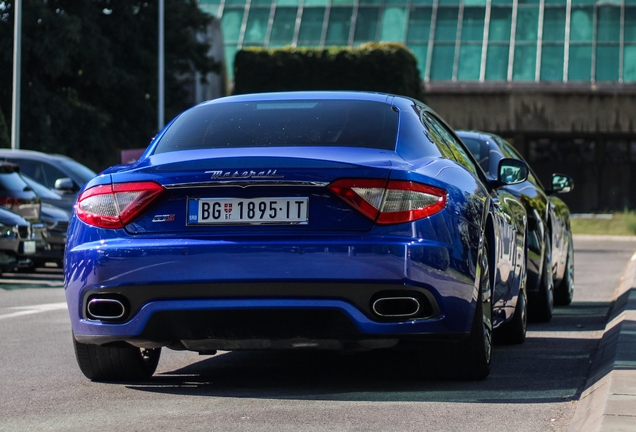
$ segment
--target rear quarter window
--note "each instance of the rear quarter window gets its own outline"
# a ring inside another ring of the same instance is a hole
[[[457,141],[452,133],[430,113],[426,112],[422,114],[423,122],[428,126],[431,136],[435,137],[434,140],[440,149],[444,149],[442,153],[446,152],[445,157],[454,160],[462,165],[478,177],[478,171],[477,166],[468,155],[470,153],[464,148],[463,144]]]
[[[392,109],[391,105],[374,101],[330,100],[306,100],[304,101],[270,101],[243,103],[239,102],[198,106],[182,114],[167,130],[155,149],[155,154],[184,150],[205,149],[259,147],[335,146],[348,147],[373,148],[388,150],[395,150],[398,126],[398,112]]]

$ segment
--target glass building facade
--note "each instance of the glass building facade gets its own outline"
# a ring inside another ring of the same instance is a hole
[[[577,187],[564,198],[574,212],[620,211],[626,208],[636,209],[636,125],[633,114],[636,110],[636,0],[198,0],[201,9],[219,18],[227,67],[231,80],[235,53],[240,49],[251,46],[270,48],[289,46],[298,47],[358,46],[368,42],[395,42],[405,44],[416,56],[424,87],[423,99],[456,128],[485,130],[497,133],[512,142],[530,162],[541,180],[547,184],[553,172],[562,172],[574,176]]]
[[[354,46],[375,41],[403,43],[415,54],[423,81],[490,82],[610,82],[627,83],[636,82],[636,0],[319,0],[199,0],[200,8],[221,19],[225,55],[231,75],[234,54],[243,47],[256,46],[270,48],[287,46],[298,47]]]

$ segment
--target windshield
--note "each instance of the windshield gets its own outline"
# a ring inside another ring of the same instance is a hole
[[[489,149],[487,144],[480,141],[480,140],[459,135],[461,139],[466,146],[485,172],[488,173],[489,171]]]
[[[157,146],[155,154],[175,151],[196,149],[262,147],[315,146],[335,146],[375,148],[389,150],[395,150],[398,122],[398,114],[389,104],[367,101],[335,100],[310,100],[306,101],[269,101],[263,102],[214,104],[198,106],[182,114],[167,131]]]
[[[97,176],[96,173],[87,167],[73,160],[67,160],[65,159],[60,161],[61,164],[74,173],[85,183]]]
[[[51,199],[55,199],[59,200],[61,199],[60,195],[52,191],[48,188],[25,175],[22,175],[22,178],[36,194],[42,198]]]

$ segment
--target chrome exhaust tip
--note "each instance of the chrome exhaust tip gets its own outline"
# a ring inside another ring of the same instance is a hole
[[[373,312],[377,315],[384,318],[406,318],[416,316],[420,310],[420,303],[418,299],[413,297],[383,297],[374,301],[372,305]]]
[[[127,314],[126,308],[122,301],[111,298],[94,298],[89,300],[87,306],[87,314],[90,319],[103,320],[118,320],[123,318]]]

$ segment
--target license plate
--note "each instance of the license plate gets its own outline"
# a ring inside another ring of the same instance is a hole
[[[203,224],[306,224],[308,220],[308,197],[303,197],[277,197],[273,198],[254,198],[250,199],[234,198],[218,198],[190,199],[188,206],[188,224],[192,225]]]
[[[30,241],[23,241],[22,244],[22,248],[23,254],[34,254],[36,251],[36,242],[34,241],[28,240]]]

